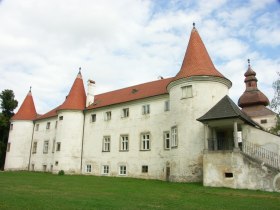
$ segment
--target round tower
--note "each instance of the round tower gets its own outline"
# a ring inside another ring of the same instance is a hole
[[[203,43],[197,30],[194,24],[190,37],[188,45],[180,71],[178,73],[167,87],[170,95],[170,112],[171,120],[170,118],[171,127],[177,126],[178,140],[178,147],[172,150],[173,158],[171,165],[171,179],[173,173],[175,181],[202,181],[202,176],[204,140],[204,126],[195,120],[204,114],[229,92],[228,91],[231,86],[231,82],[220,73],[215,67]],[[176,174],[180,174],[182,176],[176,179]]]
[[[84,118],[84,111],[86,104],[86,97],[85,90],[82,77],[80,70],[70,91],[63,104],[57,108],[58,120],[56,138],[56,151],[54,157],[54,171],[64,170],[67,173],[80,173],[81,165],[82,143],[83,136]]]
[[[18,111],[11,119],[10,129],[8,142],[6,156],[5,166],[5,170],[28,170],[29,164],[30,155],[30,151],[33,133],[34,125],[33,121],[37,115],[30,87],[30,90],[24,100],[21,106]]]

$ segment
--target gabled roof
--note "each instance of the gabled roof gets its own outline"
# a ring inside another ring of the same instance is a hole
[[[218,77],[225,78],[215,67],[210,57],[200,36],[196,28],[194,26],[193,28],[190,37],[188,45],[184,58],[181,68],[177,75],[175,76],[174,80],[176,80],[193,76],[213,76]]]
[[[82,76],[80,70],[79,72],[66,99],[62,105],[60,106],[59,106],[58,110],[84,110],[86,105],[86,95],[83,82]]]
[[[91,109],[103,107],[110,105],[118,104],[122,103],[150,97],[164,94],[168,93],[166,88],[168,84],[172,81],[173,78],[168,78],[166,79],[162,79],[146,83],[133,86],[113,91],[101,94],[95,96],[95,102],[91,105],[87,107],[87,109]]]
[[[36,118],[37,114],[33,99],[32,95],[31,90],[30,90],[24,100],[21,106],[18,111],[11,119],[12,120],[34,120]]]
[[[57,107],[46,113],[36,118],[36,120],[44,119],[54,117],[58,115],[57,112],[60,107],[59,105],[58,107]]]
[[[225,97],[224,97],[215,105],[205,114],[201,117],[197,119],[198,121],[202,122],[221,119],[237,118],[241,119],[249,124],[250,124],[254,126],[258,126],[259,128],[259,125],[257,124],[249,117],[241,111],[235,103],[226,95]]]

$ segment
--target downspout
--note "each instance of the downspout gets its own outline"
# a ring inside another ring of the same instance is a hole
[[[85,124],[85,111],[87,110],[83,110],[83,118],[84,116],[83,121],[83,125],[82,138],[81,153],[81,159],[80,168],[80,172],[82,175],[83,163],[83,152],[84,138]]]
[[[34,138],[35,123],[35,121],[33,121],[33,127],[32,136],[30,148],[29,160],[28,167],[28,171],[30,171],[30,164],[31,158],[32,146]]]

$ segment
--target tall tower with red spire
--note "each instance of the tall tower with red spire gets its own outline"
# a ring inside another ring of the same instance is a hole
[[[203,143],[203,125],[195,120],[205,113],[226,95],[228,94],[228,91],[231,86],[231,81],[216,69],[198,32],[194,23],[190,36],[189,41],[180,70],[168,86],[167,88],[169,92],[170,100],[170,107],[172,107],[170,115],[170,127],[176,127],[178,130],[178,137],[181,146],[183,144],[184,150],[177,151],[176,158],[174,155],[174,161],[186,166],[189,170],[185,172],[186,176],[185,181],[202,181],[202,152],[204,148]],[[172,168],[172,174],[180,173],[180,166]]]
[[[265,106],[269,106],[269,101],[267,97],[258,89],[256,74],[256,72],[251,68],[250,59],[248,59],[248,68],[244,75],[245,76],[245,80],[244,80],[246,88],[244,92],[240,97],[238,101],[238,105],[241,107],[243,112],[245,113],[265,128],[268,129],[274,126],[275,126],[276,120],[276,114]]]
[[[5,170],[28,170],[29,165],[30,149],[33,133],[34,124],[33,121],[36,118],[37,114],[32,95],[30,87],[30,89],[21,106],[18,111],[11,119],[11,123],[8,142],[8,149],[6,155]]]

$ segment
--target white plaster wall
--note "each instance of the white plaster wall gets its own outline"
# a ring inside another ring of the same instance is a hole
[[[54,154],[52,151],[53,147],[54,139],[56,139],[56,134],[57,128],[55,128],[56,120],[57,122],[57,117],[54,117],[45,119],[35,121],[34,128],[34,132],[32,144],[32,148],[34,142],[37,142],[37,149],[36,153],[31,152],[30,170],[32,170],[32,163],[34,166],[34,170],[37,171],[43,171],[43,165],[47,166],[46,170],[51,172],[51,166],[55,164],[54,163],[53,158]],[[47,153],[43,153],[44,141],[49,141],[48,151]],[[50,128],[46,130],[47,123],[50,122]],[[36,130],[36,124],[39,124],[39,128],[37,132]]]
[[[33,130],[33,122],[31,121],[23,121],[16,120],[18,121],[10,121],[13,125],[13,130],[11,130],[10,129],[8,142],[10,143],[10,151],[6,153],[5,170],[28,170],[28,166],[30,153],[30,148]]]
[[[171,129],[169,123],[169,115],[170,111],[164,112],[164,102],[168,99],[168,95],[137,101],[89,111],[86,113],[85,122],[85,132],[83,158],[83,172],[84,174],[87,163],[92,165],[92,174],[97,175],[102,175],[101,170],[103,165],[110,165],[110,171],[109,175],[114,176],[119,176],[119,166],[123,164],[127,166],[127,176],[134,177],[161,179],[165,179],[165,166],[170,151],[164,150],[163,132]],[[151,144],[151,150],[147,151],[140,151],[140,134],[143,132],[150,132]],[[119,151],[120,135],[124,135],[122,134],[129,135],[129,151]],[[110,152],[102,152],[103,136],[111,136],[111,147]],[[150,104],[150,115],[142,115],[142,105],[146,104]],[[122,108],[129,108],[129,118],[121,118]],[[104,121],[104,114],[107,110],[112,112],[112,119],[108,121]],[[141,173],[142,165],[148,165],[149,173]],[[91,122],[91,114],[96,114],[96,122]]]
[[[55,151],[53,160],[54,162],[53,167],[53,171],[56,172],[63,169],[67,173],[80,173],[81,158],[82,140],[83,136],[83,132],[84,116],[83,111],[68,110],[63,110],[58,113],[58,118],[63,115],[63,120],[58,120],[57,130],[56,137],[56,142],[61,142],[61,151]],[[55,163],[58,162],[58,164]]]
[[[184,82],[175,86],[170,89],[171,109],[170,121],[171,125],[178,125],[179,135],[179,144],[178,151],[173,155],[172,160],[175,166],[171,166],[171,173],[175,181],[202,181],[202,175],[203,171],[202,166],[203,162],[204,136],[204,125],[196,120],[208,111],[220,100],[228,93],[228,87],[221,83],[213,81],[197,81],[187,80]],[[182,99],[182,86],[192,85],[193,97]]]
[[[280,137],[267,132],[245,124],[243,125],[242,126],[242,138],[248,141],[263,147],[264,148],[276,153],[279,155],[280,155]]]
[[[273,127],[275,127],[277,122],[277,118],[276,115],[270,115],[266,116],[258,117],[253,117],[251,118],[255,121],[265,129],[268,130]],[[267,120],[267,123],[261,123],[261,120]]]
[[[204,154],[203,165],[204,176],[203,181],[204,186],[219,187],[225,187],[243,189],[265,190],[268,191],[275,191],[279,190],[279,186],[275,186],[274,180],[277,176],[278,172],[270,169],[244,155],[239,152],[224,152],[208,152]],[[233,177],[229,178],[225,177],[225,173],[232,173]]]

